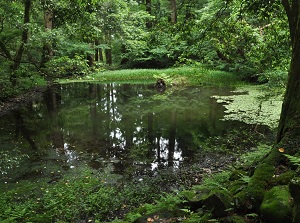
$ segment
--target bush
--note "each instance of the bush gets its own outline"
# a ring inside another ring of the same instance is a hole
[[[83,56],[75,55],[75,57],[71,58],[67,56],[58,57],[53,59],[46,63],[46,68],[45,72],[48,76],[53,77],[64,77],[81,75],[85,75],[89,73],[88,65],[87,61]]]

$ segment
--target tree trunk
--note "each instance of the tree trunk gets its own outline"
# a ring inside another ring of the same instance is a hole
[[[100,47],[99,50],[99,61],[102,62],[104,61],[103,55],[103,51]]]
[[[22,34],[21,44],[14,58],[14,61],[11,67],[11,73],[10,80],[13,86],[17,85],[16,84],[16,79],[17,79],[15,71],[18,69],[21,63],[21,61],[25,48],[25,46],[27,43],[28,42],[29,30],[28,26],[30,21],[30,16],[31,0],[25,0],[24,5],[24,26]]]
[[[291,60],[287,86],[282,107],[281,115],[278,128],[276,141],[270,153],[257,165],[249,183],[248,186],[236,195],[235,194],[235,199],[238,204],[238,209],[249,211],[249,207],[259,212],[260,205],[263,200],[265,192],[272,187],[272,178],[274,181],[274,176],[276,168],[281,165],[287,165],[287,161],[286,157],[282,155],[282,152],[292,155],[299,152],[300,142],[300,81],[300,37],[298,33],[300,29],[300,23],[298,22],[300,19],[300,0],[281,0],[281,2],[284,7],[288,17],[290,32],[290,36],[292,48],[292,58]],[[299,212],[300,204],[296,204],[296,209],[295,213]],[[300,222],[299,216],[296,216],[294,222]],[[297,200],[295,196],[295,201]]]
[[[100,44],[98,39],[95,39],[95,53],[94,57],[96,62],[97,62],[101,61],[99,59],[99,47],[98,49],[99,44]]]
[[[105,52],[106,60],[106,64],[111,65],[112,65],[112,51],[109,47],[109,49],[106,49]]]
[[[150,16],[152,13],[152,4],[151,0],[146,0],[146,11]],[[151,21],[148,21],[146,22],[146,26],[149,30],[152,26],[152,22]]]
[[[95,65],[95,60],[94,56],[96,55],[89,53],[87,55],[88,66],[90,67],[94,67]]]
[[[46,62],[48,62],[50,58],[50,57],[54,55],[51,44],[47,43],[44,43],[42,55],[40,65],[40,67],[44,67]],[[53,11],[49,9],[46,9],[44,12],[44,18],[45,32],[49,31],[53,29],[53,17],[54,19]]]
[[[298,22],[300,19],[300,0],[293,0],[290,4],[288,0],[282,0],[282,3],[286,11],[288,18],[290,31],[290,35],[292,48],[292,56],[288,78],[288,81],[281,114],[278,130],[276,143],[283,147],[289,148],[288,147],[294,148],[300,146],[300,102],[299,100],[300,96],[300,37],[298,34],[300,27],[300,23]],[[287,152],[292,154],[297,151],[287,151]]]
[[[177,7],[176,0],[170,0],[170,5],[171,13],[170,17],[171,15],[170,19],[171,17],[171,23],[175,24],[177,21]]]
[[[94,67],[95,65],[95,53],[87,53],[87,59],[89,68],[90,67]],[[93,44],[90,44],[90,48],[94,48]]]

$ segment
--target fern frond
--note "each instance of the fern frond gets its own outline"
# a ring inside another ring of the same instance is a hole
[[[286,154],[283,155],[289,159],[289,160],[293,165],[300,166],[300,157],[293,156]]]

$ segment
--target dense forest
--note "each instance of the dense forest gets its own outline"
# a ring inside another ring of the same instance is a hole
[[[241,1],[211,1],[207,0],[199,1],[190,0],[154,1],[97,0],[68,1],[64,0],[42,1],[26,0],[28,1],[10,1],[1,3],[1,30],[0,34],[1,64],[1,83],[3,91],[2,98],[18,88],[26,88],[52,78],[76,76],[103,69],[126,68],[164,68],[174,66],[203,64],[218,69],[234,72],[244,79],[255,81],[268,81],[271,75],[277,78],[284,77],[289,66],[291,47],[286,13],[280,3],[260,6],[254,2]]]
[[[12,0],[0,3],[0,106],[6,106],[5,102],[29,90],[52,85],[62,79],[79,80],[95,74],[104,76],[104,71],[117,70],[133,70],[177,68],[190,67],[198,72],[188,75],[200,80],[199,72],[213,70],[229,73],[244,83],[258,84],[271,87],[274,95],[278,88],[285,90],[281,114],[276,136],[268,151],[252,164],[236,168],[228,174],[225,180],[201,185],[197,188],[175,195],[167,195],[156,202],[157,206],[146,205],[134,210],[120,204],[118,208],[130,212],[124,220],[115,219],[115,222],[159,222],[158,215],[167,213],[168,222],[291,222],[295,223],[300,221],[299,135],[300,59],[300,0],[294,0],[161,0]],[[12,198],[16,192],[7,192],[2,199],[0,207],[5,212],[0,215],[2,222],[72,222],[97,222],[108,219],[100,215],[110,213],[109,206],[111,197],[123,195],[111,187],[99,186],[100,180],[90,173],[82,180],[74,180],[74,188],[68,187],[69,181],[57,183],[53,186],[52,191],[39,188],[40,192],[30,192],[38,196],[43,193],[43,198],[38,197],[36,202],[26,203],[22,206],[21,198]],[[68,218],[57,207],[70,197],[61,194],[72,194],[72,200],[80,190],[90,195],[88,202],[80,201],[83,208],[78,207],[68,208]],[[43,199],[51,201],[45,206],[38,206],[42,211],[51,206],[50,214],[41,211],[32,216],[36,206]],[[112,87],[108,85],[101,90],[95,87],[90,89],[90,93],[101,92]],[[124,186],[127,196],[134,198],[133,192]],[[161,81],[167,81],[168,76],[164,74],[159,76]],[[114,100],[110,98],[110,91],[106,97],[107,102],[103,106]],[[66,184],[68,191],[57,195],[56,190],[63,191]],[[16,119],[22,120],[21,115],[15,114]],[[138,198],[132,206],[138,207]],[[175,121],[177,113],[173,111],[173,118]],[[10,203],[18,203],[6,209]],[[211,82],[217,79],[210,75]],[[99,204],[103,201],[106,210]],[[125,100],[127,95],[119,93]],[[56,195],[59,202],[52,200]],[[109,81],[109,71],[105,78]],[[230,82],[223,77],[222,82]],[[53,96],[53,92],[49,90],[48,94]],[[24,127],[23,120],[19,126]],[[74,216],[75,209],[79,213]],[[95,188],[100,189],[94,194]],[[105,194],[105,201],[101,200]]]

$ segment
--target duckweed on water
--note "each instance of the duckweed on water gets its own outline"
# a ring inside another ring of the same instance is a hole
[[[265,125],[273,129],[277,127],[280,115],[282,102],[282,96],[273,96],[267,95],[262,86],[243,86],[234,91],[235,95],[229,96],[211,96],[216,99],[218,103],[223,103],[226,109],[225,113],[224,120],[236,120],[244,122],[248,124],[256,124]]]

